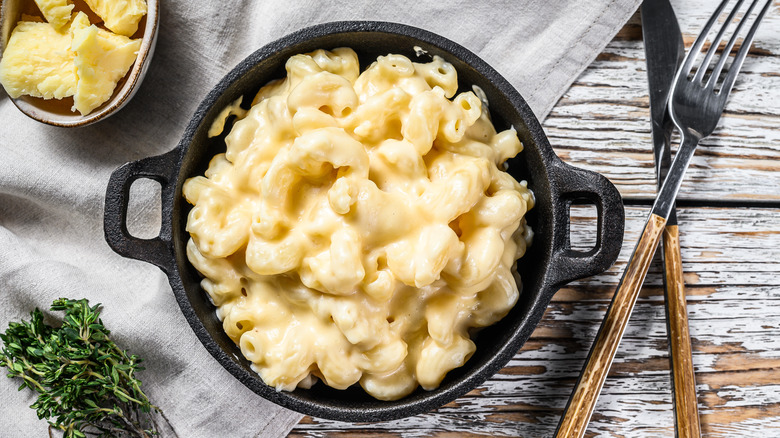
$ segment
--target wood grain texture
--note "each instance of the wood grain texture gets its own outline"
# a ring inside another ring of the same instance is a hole
[[[697,206],[678,208],[681,251],[702,436],[716,438],[780,437],[780,171],[780,2],[776,0],[758,33],[716,131],[699,146],[678,198]],[[557,293],[531,338],[502,371],[474,391],[433,412],[396,421],[370,424],[343,423],[306,417],[291,433],[293,438],[418,437],[551,437],[645,220],[655,189],[645,64],[639,17],[634,17],[570,89],[543,124],[554,148],[569,164],[601,172],[612,180],[628,202],[624,248],[616,264],[603,274],[571,283]],[[669,438],[675,435],[663,286],[664,267],[656,257],[647,276],[585,436],[592,437]],[[704,0],[672,0],[688,47],[717,3]],[[587,250],[595,245],[594,209],[574,206],[572,224],[572,245]],[[723,199],[734,201],[733,208],[717,207]],[[747,207],[754,201],[763,208]]]
[[[692,351],[687,311],[685,287],[683,275],[678,225],[670,225],[665,228],[663,235],[664,290],[667,325],[667,335],[669,342],[670,367],[672,372],[673,405],[675,418],[675,430],[677,438],[697,438],[701,436],[694,370],[692,359]]]
[[[652,154],[647,76],[640,21],[637,14],[595,61],[578,79],[555,107],[543,124],[553,146],[558,154],[569,163],[602,173],[610,179],[627,199],[651,200],[655,193],[655,178]],[[780,203],[780,106],[777,101],[780,83],[780,2],[775,0],[757,34],[749,55],[744,63],[715,132],[701,142],[683,183],[678,199],[699,201],[706,200],[756,201]],[[672,1],[688,49],[718,3],[708,0]],[[673,150],[679,140],[673,138]]]
[[[634,251],[631,256],[599,330],[584,367],[565,410],[556,432],[557,438],[580,438],[584,435],[602,388],[631,315],[654,254],[665,228],[666,219],[651,213],[644,227]]]

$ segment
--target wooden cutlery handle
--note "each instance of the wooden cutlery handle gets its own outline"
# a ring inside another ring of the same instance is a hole
[[[695,378],[692,360],[692,351],[688,320],[685,289],[681,261],[679,235],[679,228],[675,225],[666,226],[663,236],[664,249],[666,307],[669,345],[672,373],[672,381],[674,396],[674,405],[676,432],[677,438],[697,438],[701,436],[695,384]]]
[[[598,397],[626,327],[640,290],[665,226],[666,219],[655,214],[651,214],[628,264],[603,321],[582,372],[559,424],[556,437],[561,438],[578,438],[583,436],[595,406]]]

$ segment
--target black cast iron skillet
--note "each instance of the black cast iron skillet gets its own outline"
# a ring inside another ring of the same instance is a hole
[[[555,155],[539,123],[521,95],[491,67],[467,49],[438,35],[413,27],[394,23],[357,21],[328,23],[300,30],[257,50],[228,73],[200,104],[177,147],[168,153],[125,164],[112,174],[107,188],[105,212],[105,236],[109,245],[119,254],[155,264],[166,273],[182,312],[205,347],[230,373],[259,395],[279,405],[312,416],[354,422],[387,420],[414,415],[439,407],[476,387],[503,367],[522,346],[538,323],[553,294],[565,283],[604,271],[614,262],[620,250],[623,235],[624,213],[621,199],[615,187],[602,175],[568,166]],[[464,366],[449,373],[438,389],[431,391],[418,390],[398,401],[378,401],[367,395],[356,385],[346,390],[335,390],[319,383],[310,389],[280,392],[264,384],[225,333],[212,305],[199,284],[201,277],[188,261],[185,250],[189,236],[185,229],[189,206],[181,194],[182,185],[187,178],[203,174],[212,156],[226,149],[222,137],[207,139],[208,128],[220,110],[243,94],[249,103],[259,88],[270,80],[285,77],[284,63],[290,56],[323,48],[351,47],[358,53],[363,68],[380,55],[399,53],[413,59],[429,60],[432,55],[440,55],[457,69],[461,91],[468,91],[476,84],[486,92],[494,125],[500,130],[515,127],[525,150],[509,162],[509,172],[519,180],[526,179],[536,196],[536,205],[526,216],[535,233],[534,243],[516,267],[524,282],[518,303],[502,321],[479,332],[475,339],[477,350]],[[141,178],[154,179],[162,185],[162,224],[159,237],[139,240],[128,233],[126,225],[129,190],[132,182]],[[596,246],[588,252],[575,252],[570,247],[569,206],[579,199],[596,205],[598,216]],[[428,53],[417,59],[415,45]]]

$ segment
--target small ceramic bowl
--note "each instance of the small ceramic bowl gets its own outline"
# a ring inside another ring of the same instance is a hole
[[[118,83],[111,98],[89,114],[83,115],[71,111],[72,98],[47,100],[28,96],[21,96],[17,98],[11,98],[13,102],[22,113],[39,122],[60,127],[79,127],[91,124],[111,116],[127,104],[137,90],[145,75],[152,57],[156,43],[159,24],[159,0],[147,0],[148,11],[146,16],[141,19],[138,30],[132,38],[142,38],[142,42],[135,62],[128,73]],[[0,0],[0,60],[14,28],[23,14],[35,11],[35,6],[32,0]]]

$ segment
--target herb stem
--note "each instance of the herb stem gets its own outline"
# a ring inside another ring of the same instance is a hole
[[[142,359],[123,350],[109,338],[110,332],[100,320],[100,305],[90,306],[87,300],[58,299],[52,303],[51,310],[66,312],[61,326],[56,328],[43,323],[43,313],[38,308],[31,312],[31,321],[11,322],[6,332],[0,334],[3,345],[0,351],[0,367],[7,367],[9,376],[24,379],[20,389],[28,387],[39,394],[32,406],[40,419],[47,418],[50,424],[49,435],[53,427],[62,430],[64,438],[85,438],[89,436],[120,436],[142,438],[157,434],[157,425],[152,416],[152,410],[160,412],[149,400],[141,388],[141,381],[134,376],[142,369]]]

